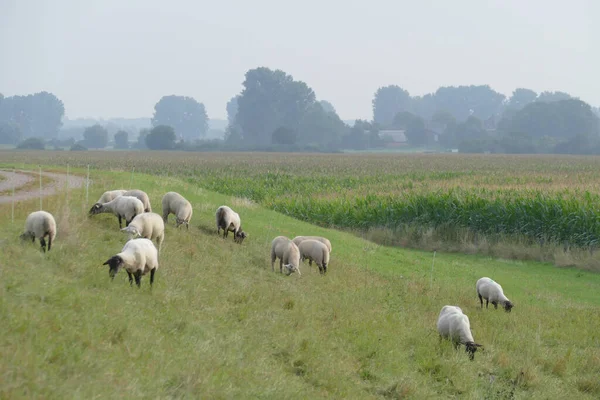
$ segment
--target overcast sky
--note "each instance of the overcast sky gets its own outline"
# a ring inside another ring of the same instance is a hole
[[[211,118],[224,118],[226,101],[241,91],[245,71],[258,66],[281,69],[312,87],[318,98],[331,101],[343,119],[372,118],[371,100],[378,87],[393,84],[403,87],[413,95],[421,95],[447,85],[489,84],[496,90],[508,95],[518,86],[538,90],[562,90],[600,107],[600,0],[438,0],[361,0],[308,0],[293,2],[282,0],[171,0],[0,0],[0,92],[6,96],[50,90],[64,101],[67,117],[150,117],[160,96],[173,94],[191,96],[204,103]]]

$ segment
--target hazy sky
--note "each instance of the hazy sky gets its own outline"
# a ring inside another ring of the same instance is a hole
[[[600,107],[600,1],[596,0],[442,0],[400,1],[308,0],[293,2],[281,0],[162,1],[154,0],[0,0],[0,92],[6,96],[32,93],[44,90],[52,92],[64,101],[67,117],[130,117],[151,116],[154,104],[164,95],[174,94],[191,96],[204,103],[211,118],[224,118],[226,101],[241,91],[245,71],[258,66],[281,69],[312,86],[318,98],[332,102],[343,119],[372,118],[371,101],[377,87],[398,84],[414,95],[423,95],[444,85],[489,84],[498,91],[509,95],[517,86],[537,90],[562,90]]]

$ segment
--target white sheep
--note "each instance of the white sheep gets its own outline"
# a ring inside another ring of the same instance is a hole
[[[121,190],[113,190],[104,192],[101,196],[96,203],[106,203],[111,201],[127,192],[127,190],[119,189]]]
[[[144,191],[136,189],[132,189],[134,190],[129,190],[124,193],[123,192],[123,196],[130,196],[138,198],[143,204],[144,208],[144,212],[152,212],[152,210],[149,197]]]
[[[223,237],[226,238],[228,237],[228,232],[231,231],[234,233],[234,241],[241,244],[243,240],[247,237],[246,233],[242,231],[241,224],[241,220],[238,213],[234,212],[230,207],[223,205],[218,208],[216,212],[216,223],[219,235],[222,228],[224,230]]]
[[[483,308],[483,299],[487,300],[486,301],[486,310],[488,307],[488,303],[491,302],[497,310],[499,302],[503,306],[506,312],[510,312],[514,305],[508,298],[504,295],[502,287],[498,283],[487,277],[483,277],[478,280],[476,284],[476,288],[479,299],[481,304],[481,308]]]
[[[299,256],[300,254],[297,246],[288,238],[284,236],[278,236],[272,241],[271,252],[271,259],[272,271],[274,271],[274,264],[276,259],[279,258],[280,262],[279,263],[281,273],[283,272],[283,268],[285,268],[285,274],[289,275],[294,272],[298,272],[299,275],[301,275],[299,267]]]
[[[452,341],[455,348],[460,344],[465,345],[466,352],[469,354],[469,359],[474,360],[474,354],[482,345],[475,343],[471,331],[469,318],[462,311],[460,307],[447,305],[442,308],[437,323],[437,329],[441,338],[446,338]]]
[[[330,256],[329,252],[329,248],[322,242],[316,240],[308,239],[306,240],[302,240],[298,246],[300,253],[301,259],[308,259],[310,264],[314,261],[317,265],[321,274],[325,274],[327,272],[327,268],[329,261]]]
[[[93,205],[89,212],[90,215],[95,215],[101,213],[112,213],[118,217],[120,229],[122,225],[122,219],[125,219],[127,227],[135,216],[144,213],[144,205],[138,198],[130,196],[122,195],[107,203],[97,203]]]
[[[165,227],[162,217],[158,214],[150,212],[148,213],[143,213],[136,215],[127,227],[120,229],[129,234],[129,238],[132,239],[137,237],[141,237],[156,241],[159,255],[161,250],[161,246],[164,239]]]
[[[47,249],[49,252],[56,236],[57,230],[55,219],[51,214],[45,211],[36,211],[31,213],[30,213],[26,219],[25,224],[24,233],[19,236],[23,240],[27,240],[31,239],[33,243],[37,237],[40,241],[41,247],[44,252],[46,251],[46,244],[45,237],[48,236]]]
[[[292,240],[298,247],[302,241],[307,240],[315,240],[319,241],[323,243],[328,247],[329,253],[331,253],[332,249],[331,243],[327,238],[319,236],[297,236]],[[312,265],[312,260],[309,260],[309,265]],[[305,258],[301,258],[301,261],[305,261]]]
[[[177,192],[168,192],[163,196],[162,201],[163,218],[165,225],[167,222],[169,214],[173,213],[176,218],[176,227],[178,227],[184,223],[189,231],[189,223],[191,219],[193,211],[191,203]]]
[[[152,287],[155,273],[159,266],[158,261],[158,253],[156,248],[151,240],[143,238],[138,238],[127,241],[121,252],[113,256],[102,265],[109,265],[109,275],[113,280],[119,269],[123,267],[128,273],[130,285],[132,285],[134,276],[138,289],[141,285],[141,276],[150,272],[150,284]]]

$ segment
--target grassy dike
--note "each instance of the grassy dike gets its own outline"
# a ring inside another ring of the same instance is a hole
[[[131,173],[93,171],[88,204],[85,204],[85,187],[44,199],[44,208],[56,216],[59,231],[51,253],[41,254],[39,245],[21,244],[18,239],[27,213],[38,209],[38,198],[15,206],[15,223],[11,224],[11,204],[0,205],[0,398],[299,398],[476,398],[569,398],[598,398],[600,391],[600,275],[573,269],[558,269],[547,264],[503,260],[456,254],[437,254],[432,272],[432,253],[380,246],[346,233],[320,228],[263,208],[249,201],[207,191],[180,179],[134,174],[132,186],[149,192],[154,212],[161,212],[160,198],[169,190],[178,191],[192,202],[194,213],[189,232],[176,230],[170,219],[154,287],[150,290],[148,276],[142,277],[142,289],[130,288],[123,270],[111,283],[104,261],[121,249],[127,237],[117,230],[117,218],[108,214],[87,218],[88,209],[104,190],[130,187]],[[277,235],[293,236],[320,233],[331,239],[333,250],[328,276],[320,277],[315,267],[302,266],[302,276],[285,277],[270,271],[270,241]],[[486,347],[470,363],[464,350],[455,351],[448,342],[439,343],[435,325],[440,308],[447,304],[459,305],[469,316],[475,340]],[[474,284],[483,275],[501,282],[515,306],[513,313],[480,310]],[[248,239],[240,246],[217,237],[213,213],[220,204],[228,204],[240,213]]]

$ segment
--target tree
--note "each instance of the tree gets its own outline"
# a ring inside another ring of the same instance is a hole
[[[558,91],[554,92],[549,91],[545,91],[541,93],[540,93],[536,101],[541,102],[553,102],[572,99],[573,97],[568,94],[567,93]]]
[[[411,98],[409,92],[396,85],[388,85],[390,86],[381,87],[377,90],[372,101],[373,113],[373,117],[374,121],[382,126],[388,126],[392,124],[394,118],[399,112],[411,110]]]
[[[128,133],[127,131],[119,130],[114,136],[115,148],[120,149],[125,149],[129,148],[128,137]]]
[[[335,148],[339,146],[342,136],[347,132],[348,128],[335,112],[328,112],[324,110],[320,102],[315,102],[304,114],[299,126],[298,131],[303,143],[314,145],[318,147]]]
[[[0,122],[0,144],[14,145],[18,143],[22,140],[22,134],[19,128],[16,124],[7,122]]]
[[[25,149],[40,150],[44,150],[45,148],[45,144],[43,140],[39,138],[27,138],[16,146],[17,149]]]
[[[425,122],[422,118],[411,113],[405,111],[397,114],[394,118],[393,127],[397,129],[401,129],[405,130],[405,135],[410,145],[417,146],[426,145],[431,140],[426,136]]]
[[[292,145],[296,143],[297,135],[295,131],[291,129],[284,127],[278,127],[272,134],[272,143],[280,145]]]
[[[193,98],[189,97],[170,95],[172,96],[164,96],[155,104],[155,111],[152,120],[152,127],[163,125],[171,126],[174,130],[174,132],[185,140],[192,140],[204,137],[208,129],[208,117],[204,105]]]
[[[470,86],[446,87],[440,87],[435,94],[435,102],[438,110],[446,110],[452,114],[457,121],[465,121],[470,115],[481,119],[487,119],[491,116],[500,113],[505,96],[493,90],[487,85],[476,86],[472,85]]]
[[[232,97],[227,104],[226,107],[228,122],[229,126],[233,126],[236,122],[236,119],[238,111],[238,100],[240,96],[241,95],[237,95],[237,96]]]
[[[145,140],[147,148],[151,150],[169,150],[174,148],[175,146],[176,137],[174,129],[170,126],[164,125],[158,125],[151,129],[149,134],[146,136]]]
[[[502,124],[503,130],[510,132],[518,132],[525,133],[534,138],[540,138],[544,136],[562,139],[570,139],[576,135],[587,135],[591,137],[597,137],[600,133],[600,125],[598,117],[593,113],[590,106],[580,100],[574,99],[551,102],[535,102],[528,105],[514,115],[510,120],[506,121]]]
[[[83,145],[88,148],[105,148],[108,143],[108,132],[102,125],[96,124],[85,129],[83,135]]]
[[[322,100],[318,102],[321,106],[324,112],[327,113],[332,113],[337,114],[337,113],[333,105],[329,102],[325,100]]]
[[[145,149],[147,148],[146,143],[146,138],[150,132],[150,129],[146,128],[142,128],[144,129],[140,129],[138,135],[137,140],[133,147],[139,149]]]
[[[24,137],[34,137],[53,138],[57,136],[59,130],[62,125],[62,118],[64,114],[64,104],[54,95],[47,92],[42,92],[31,95],[21,96],[3,97],[0,103],[0,122],[8,123],[17,127]]]
[[[537,95],[535,91],[529,89],[523,88],[516,88],[513,92],[507,103],[507,108],[515,109],[517,111],[523,108],[532,102],[536,101]]]
[[[243,139],[246,144],[267,145],[271,143],[273,131],[281,126],[297,131],[304,116],[315,103],[315,94],[304,82],[294,81],[293,77],[280,70],[273,70],[264,67],[261,67],[247,71],[243,84],[244,88],[238,100],[238,109],[236,121],[241,130]]]

